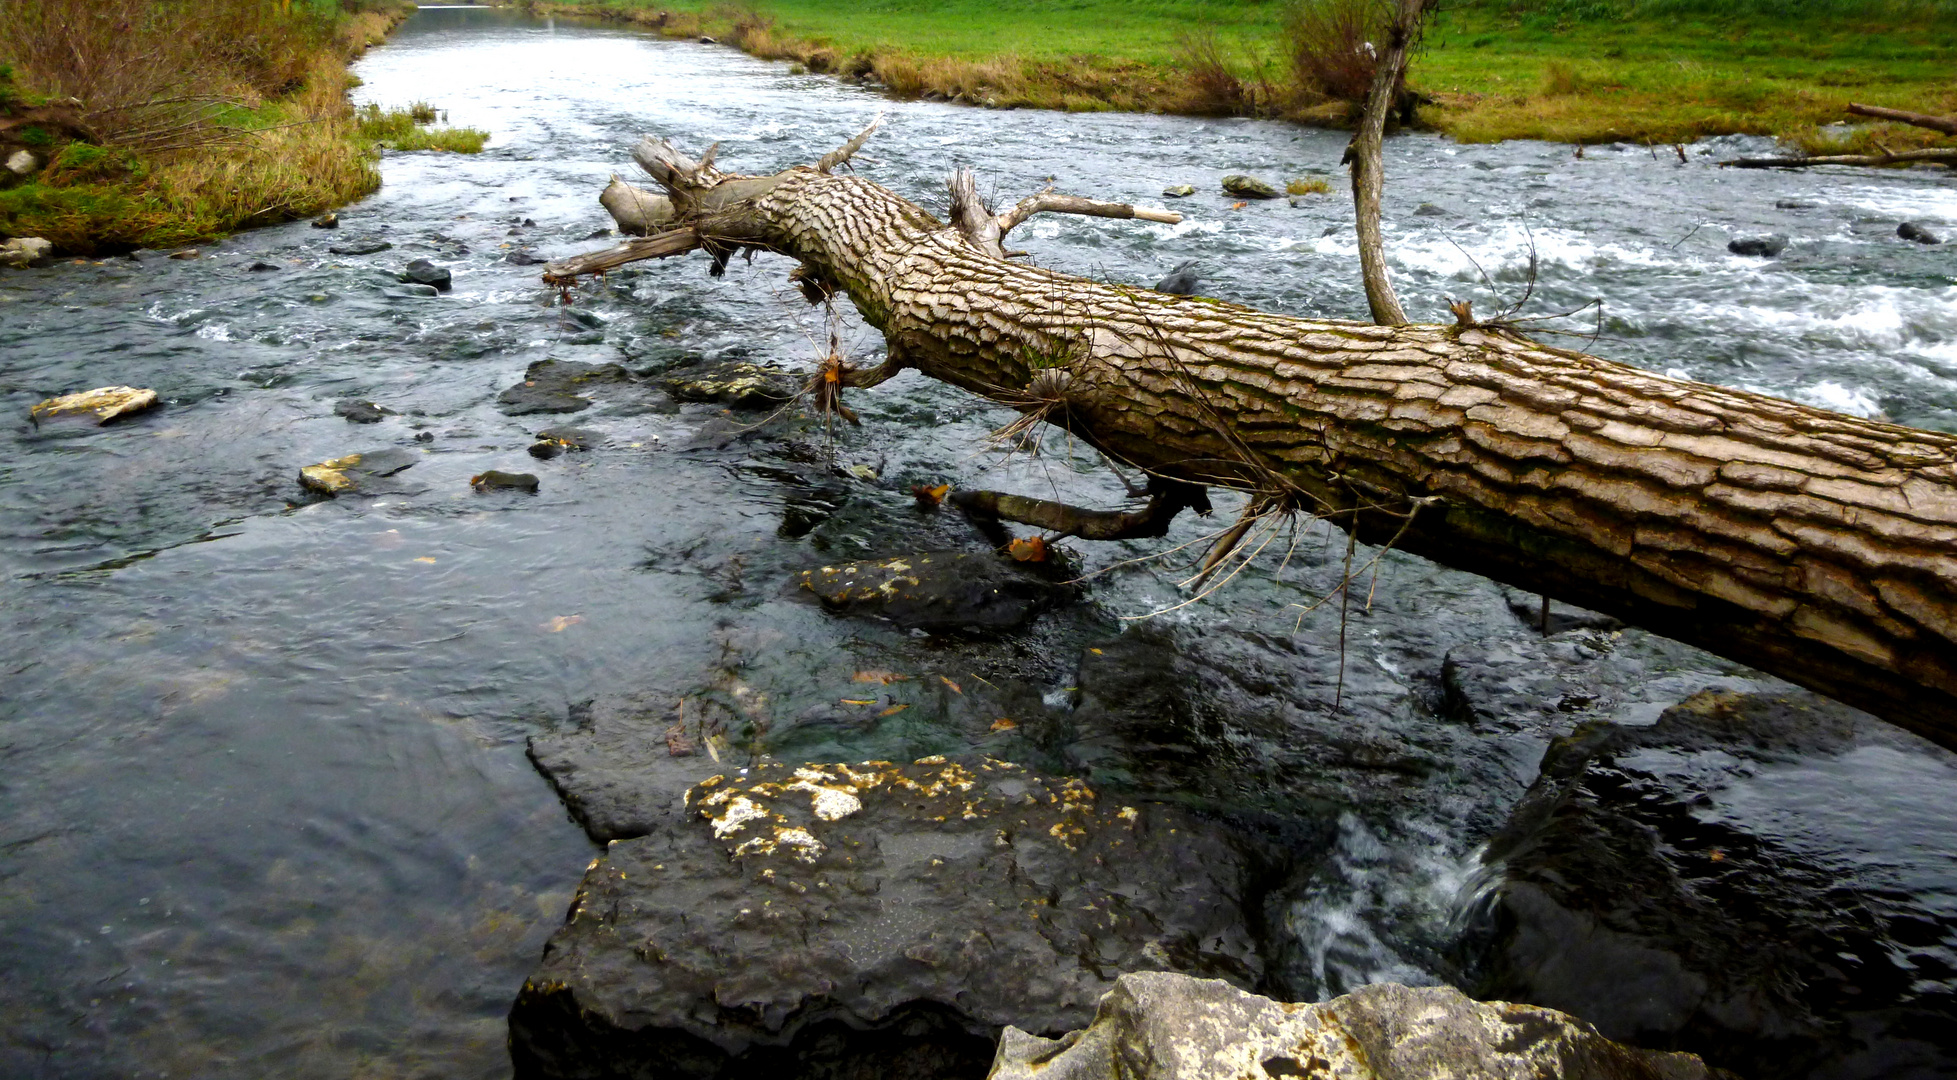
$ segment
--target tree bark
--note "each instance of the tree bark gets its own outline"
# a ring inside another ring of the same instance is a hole
[[[704,247],[720,267],[739,248],[773,251],[798,261],[794,275],[813,299],[843,292],[889,343],[887,362],[845,380],[863,387],[910,369],[1044,418],[1161,481],[1246,489],[1257,503],[1322,517],[1380,543],[1624,619],[1820,691],[1957,747],[1957,437],[1846,416],[1738,390],[1673,380],[1598,358],[1539,345],[1497,325],[1382,326],[1270,314],[1231,304],[1087,280],[1001,258],[1004,219],[961,205],[962,230],[866,179],[798,167],[770,177],[728,176],[649,139],[636,155],[666,190],[676,211],[673,227],[619,248],[550,265],[545,280],[556,285],[635,259]]]
[[[1411,50],[1416,40],[1430,0],[1399,0],[1384,52],[1380,54],[1360,125],[1347,152],[1355,203],[1355,222],[1364,290],[1374,323],[1395,326],[1409,322],[1388,277],[1380,222],[1383,175],[1382,145],[1385,125],[1399,95]]]
[[[1880,107],[1852,103],[1847,106],[1847,111],[1854,114],[1898,122],[1941,132],[1947,134],[1957,135],[1957,118],[1936,116]]]

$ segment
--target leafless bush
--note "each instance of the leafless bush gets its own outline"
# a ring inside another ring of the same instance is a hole
[[[1186,109],[1192,114],[1225,116],[1246,114],[1254,103],[1252,92],[1229,67],[1213,31],[1206,27],[1181,35],[1175,51],[1176,65],[1187,79]]]
[[[1285,31],[1294,77],[1302,89],[1339,100],[1362,102],[1367,97],[1376,71],[1379,51],[1385,40],[1392,13],[1378,0],[1294,0],[1285,15]]]

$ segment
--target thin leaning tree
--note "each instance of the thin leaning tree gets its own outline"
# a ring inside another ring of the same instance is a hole
[[[1461,305],[1452,325],[1409,324],[1392,293],[1379,240],[1380,134],[1426,0],[1402,0],[1351,155],[1371,323],[1280,316],[1210,299],[1166,295],[1027,266],[1004,247],[1011,231],[1039,212],[1177,221],[1176,215],[1042,191],[1001,212],[985,205],[968,170],[951,176],[949,222],[865,178],[838,173],[877,125],[812,164],[757,177],[718,170],[713,147],[697,161],[662,140],[644,139],[633,153],[665,204],[614,190],[621,224],[646,234],[610,249],[549,264],[544,281],[558,287],[639,260],[705,251],[715,275],[739,252],[769,252],[795,261],[790,276],[812,303],[844,295],[887,342],[887,359],[872,368],[831,367],[824,401],[913,369],[1056,426],[1149,477],[1145,507],[1100,512],[999,493],[965,493],[971,510],[1094,540],[1162,535],[1181,509],[1206,509],[1209,486],[1248,492],[1244,515],[1219,537],[1208,561],[1218,563],[1252,530],[1291,513],[1321,517],[1369,544],[1384,544],[1617,617],[1854,704],[1957,747],[1957,437],[1829,412],[1749,392],[1672,379],[1527,339],[1505,323],[1480,323]]]

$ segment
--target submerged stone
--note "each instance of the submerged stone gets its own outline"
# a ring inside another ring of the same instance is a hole
[[[352,241],[348,243],[329,247],[328,251],[333,254],[348,256],[357,256],[374,254],[391,249],[393,245],[390,242],[374,239]]]
[[[534,474],[505,472],[498,470],[490,470],[470,478],[471,487],[478,493],[502,490],[511,490],[533,493],[539,490],[539,480]]]
[[[547,359],[529,364],[523,382],[504,391],[497,400],[502,411],[511,415],[576,412],[589,407],[593,399],[585,394],[601,385],[630,385],[634,380],[624,368],[616,364],[595,364]]]
[[[1280,197],[1280,192],[1272,185],[1259,179],[1244,174],[1233,174],[1224,177],[1220,184],[1226,193],[1242,198],[1255,199],[1275,199]]]
[[[882,618],[906,628],[940,631],[964,629],[1004,630],[1019,626],[1066,597],[1066,590],[990,553],[933,551],[892,558],[854,561],[819,567],[799,574],[799,587],[815,595],[825,607],[838,613]]]
[[[798,390],[790,373],[749,363],[737,362],[709,363],[666,376],[662,384],[669,394],[679,401],[720,403],[736,408],[754,408],[773,407],[793,398]]]
[[[1897,237],[1920,244],[1933,245],[1941,243],[1940,238],[1924,226],[1913,222],[1905,222],[1898,226]]]
[[[1196,194],[1196,189],[1193,185],[1183,184],[1165,188],[1162,193],[1164,197],[1178,198],[1189,197]]]
[[[0,244],[0,265],[21,269],[30,267],[50,257],[53,250],[52,242],[40,237],[13,237]]]
[[[1058,1039],[1043,1038],[1008,1027],[987,1080],[1273,1080],[1285,1078],[1436,1080],[1708,1080],[1715,1074],[1692,1055],[1643,1051],[1611,1043],[1588,1024],[1553,1010],[1474,1000],[1451,988],[1375,984],[1321,1004],[1287,1004],[1246,992],[1227,983],[1160,971],[1123,974],[1101,1002],[1092,1025]]]
[[[397,493],[405,493],[407,489],[387,479],[415,465],[417,454],[403,449],[391,448],[371,452],[346,455],[300,469],[300,483],[306,488],[327,495]]]
[[[1085,1025],[1118,974],[1160,968],[1252,986],[1262,970],[1247,926],[1255,875],[1245,852],[1206,820],[1173,807],[1106,800],[1078,780],[1043,776],[999,760],[926,758],[916,762],[761,766],[706,779],[687,791],[674,813],[645,836],[611,843],[587,873],[564,927],[555,934],[510,1014],[510,1044],[517,1077],[646,1076],[700,1078],[761,1075],[918,1078],[982,1076],[1002,1027],[1051,1032]]]
[[[368,424],[379,422],[392,411],[380,407],[371,402],[349,399],[335,403],[334,412],[353,423]]]
[[[1948,836],[1957,831],[1957,810],[1943,794],[1957,770],[1957,756],[1840,704],[1799,691],[1784,693],[1707,692],[1665,712],[1655,725],[1587,725],[1551,746],[1540,778],[1487,849],[1484,864],[1495,877],[1465,951],[1478,993],[1560,1009],[1589,1020],[1606,1036],[1643,1046],[1690,1051],[1747,1076],[1844,1080],[1945,1075],[1956,1056],[1957,912],[1925,882],[1949,880]],[[1888,777],[1891,791],[1866,790],[1871,775]]]

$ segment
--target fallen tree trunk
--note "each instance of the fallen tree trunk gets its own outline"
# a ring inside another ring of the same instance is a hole
[[[1917,163],[1940,164],[1957,167],[1957,148],[1946,149],[1934,148],[1917,150],[1860,155],[1833,155],[1793,157],[1745,158],[1718,162],[1719,167],[1750,168],[1797,168],[1828,165],[1842,165],[1875,167]]]
[[[1957,135],[1957,118],[1936,116],[1880,107],[1851,103],[1846,108],[1849,113],[1898,122],[1950,134]]]
[[[1537,343],[1463,313],[1455,325],[1384,326],[1274,315],[1222,302],[1096,282],[1012,261],[1000,241],[1041,196],[999,215],[980,205],[971,182],[953,183],[953,225],[867,179],[830,174],[840,160],[759,177],[728,175],[648,139],[635,154],[673,203],[673,226],[618,248],[551,264],[544,280],[559,286],[635,259],[704,248],[716,273],[740,249],[774,251],[799,262],[792,275],[813,302],[843,292],[888,341],[888,359],[876,369],[838,371],[842,384],[866,387],[910,368],[1053,423],[1150,476],[1159,507],[1201,506],[1177,484],[1248,490],[1255,514],[1308,513],[1444,564],[1603,612],[1808,686],[1957,747],[1957,437],[1842,415],[1752,393],[1677,380]],[[1097,525],[1116,535],[1148,535],[1140,518]],[[1109,217],[1133,209],[1094,203]]]

